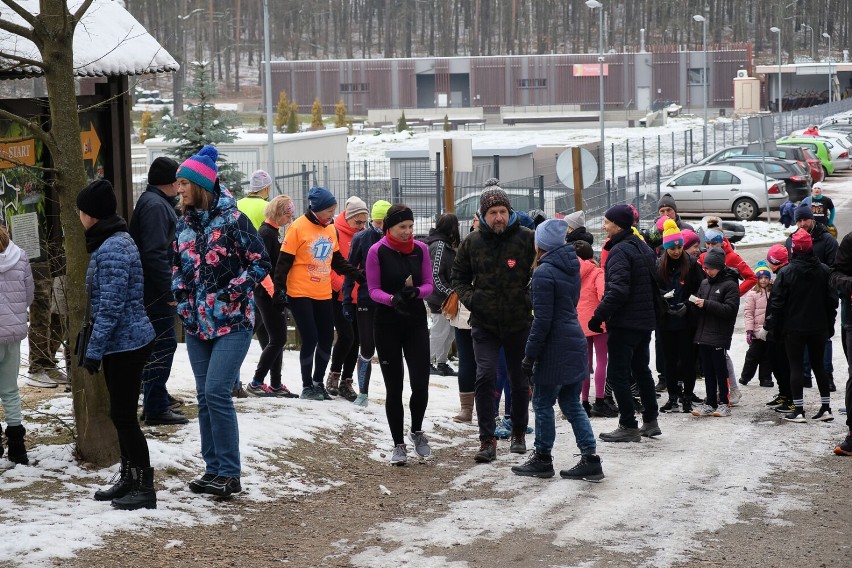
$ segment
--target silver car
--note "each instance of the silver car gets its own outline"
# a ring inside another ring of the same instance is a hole
[[[738,220],[755,220],[767,207],[767,192],[770,207],[777,210],[787,198],[787,194],[784,181],[767,178],[763,175],[740,167],[720,164],[694,165],[681,171],[661,185],[661,194],[669,193],[677,201],[679,213],[721,213],[731,211]]]

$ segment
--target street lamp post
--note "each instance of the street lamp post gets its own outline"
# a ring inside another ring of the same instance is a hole
[[[702,72],[703,80],[703,154],[706,158],[708,152],[707,144],[708,108],[708,84],[709,78],[707,60],[707,19],[701,15],[693,15],[693,21],[702,23],[703,33],[703,68]]]
[[[605,134],[604,111],[604,63],[605,59],[604,52],[603,9],[603,4],[597,0],[586,0],[585,5],[590,8],[599,10],[599,54],[598,58],[599,66],[599,114],[600,136],[599,167],[599,182],[603,183],[606,170],[605,159]]]
[[[812,27],[807,24],[802,23],[800,28],[806,28],[810,31],[811,43],[809,55],[811,59],[815,59],[814,46],[814,31]]]
[[[266,114],[267,144],[268,142],[268,158],[267,163],[268,172],[274,181],[275,177],[274,162],[274,128],[273,107],[271,77],[271,60],[270,37],[269,12],[268,0],[263,0],[264,20],[264,47],[266,63],[265,64],[265,94],[267,103]]]
[[[782,61],[781,56],[781,32],[780,28],[774,26],[770,28],[771,33],[776,33],[778,36],[778,82],[777,89],[778,87],[777,100],[777,106],[779,115],[783,111],[782,106],[782,88],[781,83],[782,79],[781,70]]]
[[[832,78],[831,55],[831,41],[832,39],[830,34],[825,32],[821,35],[828,40],[828,52],[827,56],[828,68],[828,102],[831,103],[832,101]]]

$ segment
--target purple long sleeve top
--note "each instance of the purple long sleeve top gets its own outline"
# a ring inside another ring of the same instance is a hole
[[[404,255],[394,250],[388,242],[385,236],[377,242],[371,247],[368,253],[366,263],[366,273],[369,296],[373,301],[391,307],[394,293],[398,292],[403,286],[391,291],[386,291],[381,288],[383,270],[387,281],[394,281],[396,276],[400,281],[404,281],[406,275],[392,273],[402,267],[402,263],[397,265],[382,266],[379,256],[380,247],[386,247],[401,257]],[[419,291],[418,298],[423,299],[430,295],[434,289],[430,259],[428,248],[424,243],[415,240],[415,247],[419,248],[421,255],[421,275],[422,283],[417,287]]]

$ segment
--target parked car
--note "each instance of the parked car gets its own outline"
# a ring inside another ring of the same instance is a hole
[[[827,131],[820,131],[819,136],[800,134],[791,134],[794,136],[800,136],[818,139],[826,141],[830,144],[829,151],[831,158],[836,170],[844,170],[852,168],[852,159],[850,159],[850,151],[852,147],[847,136],[842,133]]]
[[[807,171],[795,161],[778,158],[758,156],[744,155],[740,156],[727,158],[715,164],[728,164],[742,167],[760,173],[764,173],[774,179],[784,180],[786,184],[786,190],[791,201],[799,201],[810,194],[812,183],[811,177]]]
[[[722,164],[695,165],[667,180],[661,187],[661,193],[670,193],[677,201],[679,213],[718,213],[730,211],[740,220],[754,220],[768,207],[776,209],[787,199],[787,195],[784,181],[773,179],[740,167]],[[767,205],[767,192],[769,200]]]
[[[767,155],[780,158],[787,160],[794,160],[804,168],[808,169],[813,183],[823,180],[823,172],[820,160],[814,154],[808,155],[807,149],[797,146],[776,146],[775,150],[767,151]],[[700,164],[715,163],[728,158],[747,154],[760,156],[760,152],[747,145],[737,145],[720,150],[698,162]]]
[[[823,179],[833,174],[835,170],[835,166],[832,161],[829,149],[830,142],[811,137],[784,137],[776,141],[776,145],[791,145],[798,146],[810,149],[820,159],[823,170]]]

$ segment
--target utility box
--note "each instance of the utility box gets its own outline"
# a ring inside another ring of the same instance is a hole
[[[738,114],[752,114],[760,112],[760,80],[753,77],[749,77],[743,69],[737,72],[737,77],[733,79],[734,93],[734,112]]]

